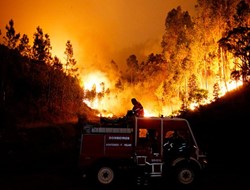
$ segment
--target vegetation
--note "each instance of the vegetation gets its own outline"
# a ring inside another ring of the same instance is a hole
[[[171,107],[172,113],[187,111],[193,103],[201,107],[208,99],[218,100],[220,92],[223,88],[229,89],[227,84],[231,79],[248,83],[250,67],[249,58],[250,51],[249,44],[249,28],[250,12],[249,3],[243,0],[226,0],[214,1],[198,0],[196,7],[196,15],[192,18],[187,11],[182,11],[180,6],[168,13],[165,22],[165,30],[161,44],[162,50],[161,54],[150,53],[145,61],[139,62],[134,54],[128,57],[127,62],[128,69],[124,72],[120,71],[118,65],[115,61],[111,60],[112,70],[119,75],[114,89],[122,93],[128,85],[138,91],[146,90],[155,97],[162,108]],[[50,122],[54,123],[76,121],[79,115],[93,116],[97,114],[84,104],[84,100],[101,99],[113,93],[112,89],[104,89],[106,84],[102,83],[102,92],[97,92],[95,86],[87,92],[80,84],[77,63],[74,57],[73,46],[69,39],[65,45],[65,52],[66,62],[64,63],[57,57],[52,57],[51,51],[50,36],[44,33],[41,27],[37,27],[33,37],[32,46],[27,35],[16,32],[12,18],[6,26],[6,33],[0,33],[3,37],[3,41],[0,45],[1,78],[0,97],[1,114],[4,120],[15,123]]]
[[[51,53],[50,39],[48,34],[44,34],[41,28],[37,26],[37,31],[34,35],[34,42],[32,47],[29,46],[27,36],[25,35],[20,39],[20,43],[17,43],[20,35],[15,33],[13,20],[10,20],[9,25],[6,26],[7,31],[4,39],[7,46],[3,45],[0,45],[1,72],[1,98],[0,102],[2,119],[8,123],[13,122],[22,125],[29,123],[62,123],[76,121],[78,115],[82,115],[90,109],[83,103],[83,90],[79,84],[78,76],[75,59],[73,57],[73,48],[71,43],[67,40],[65,53],[67,60],[64,66],[57,57],[52,58]]]
[[[117,85],[112,89],[104,90],[102,96],[88,96],[89,100],[102,99],[106,96],[108,97],[113,91],[118,97],[120,91],[124,92],[128,88],[132,88],[135,94],[144,94],[145,98],[144,102],[149,101],[148,93],[160,107],[159,110],[169,108],[167,112],[171,114],[188,109],[195,104],[199,106],[212,101],[218,98],[223,94],[231,90],[230,83],[235,82],[243,81],[244,84],[249,82],[249,71],[250,67],[249,60],[249,27],[250,13],[249,2],[242,0],[214,0],[210,1],[204,0],[198,0],[197,3],[194,16],[192,18],[187,11],[183,11],[180,6],[172,10],[167,14],[165,22],[165,31],[162,37],[161,47],[162,51],[160,54],[150,53],[145,60],[139,61],[135,54],[130,55],[126,60],[127,66],[127,70],[121,72],[118,67],[113,68],[113,73],[117,73]],[[112,60],[112,64],[119,65]]]
[[[226,95],[206,106],[202,106],[198,109],[194,111],[189,111],[182,113],[179,117],[185,118],[189,121],[202,149],[206,151],[208,156],[209,161],[209,165],[219,168],[226,168],[226,171],[231,172],[235,170],[238,171],[241,169],[244,171],[248,168],[250,168],[249,159],[249,155],[240,156],[248,149],[248,144],[247,139],[249,138],[249,134],[246,132],[248,123],[250,102],[250,90],[249,86],[243,86],[237,89],[231,91],[225,94]]]
[[[112,59],[111,63],[113,72],[119,73],[115,87],[119,92],[123,92],[127,86],[134,87],[139,91],[146,89],[148,94],[153,94],[161,107],[171,107],[173,112],[181,113],[180,117],[187,118],[197,135],[203,150],[207,150],[210,163],[214,161],[220,165],[229,163],[227,168],[232,169],[231,162],[238,163],[237,167],[245,168],[249,162],[249,156],[231,156],[232,154],[240,155],[248,149],[246,127],[245,123],[248,119],[250,103],[249,77],[250,65],[249,59],[250,51],[249,45],[250,33],[249,25],[250,17],[249,3],[243,0],[197,0],[196,15],[192,19],[188,12],[182,11],[181,7],[171,10],[166,17],[165,28],[161,44],[162,50],[161,54],[150,53],[145,61],[139,62],[134,54],[128,57],[127,62],[128,69],[124,72],[120,71],[117,63]],[[0,29],[0,36],[3,36],[3,41],[0,45],[0,116],[1,120],[0,135],[0,143],[2,155],[1,159],[2,167],[8,163],[15,168],[14,161],[22,166],[25,163],[43,167],[47,161],[53,160],[53,164],[63,161],[68,162],[72,158],[76,164],[79,142],[79,128],[77,121],[83,122],[95,118],[97,112],[86,105],[83,100],[101,99],[110,95],[113,89],[105,89],[105,84],[102,84],[103,91],[97,94],[95,86],[91,91],[86,91],[80,84],[77,63],[74,57],[73,45],[68,40],[65,45],[65,52],[66,62],[62,63],[58,57],[52,57],[49,35],[44,33],[41,27],[37,27],[32,46],[26,34],[16,33],[13,20],[9,20],[5,35]],[[243,80],[245,85],[220,97],[220,90],[226,88],[229,92],[228,83],[231,78],[236,81]],[[211,104],[203,105],[204,100],[208,100],[212,93],[213,100]],[[193,111],[189,110],[191,103],[195,103],[199,106]]]

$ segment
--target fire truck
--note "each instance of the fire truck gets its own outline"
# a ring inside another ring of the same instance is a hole
[[[132,119],[124,121],[119,121],[106,118],[101,118],[100,123],[94,124],[86,124],[83,129],[80,142],[80,148],[79,167],[83,176],[88,177],[93,180],[98,184],[104,186],[108,186],[114,183],[119,177],[126,172],[130,172],[130,174],[125,176],[132,176],[136,183],[140,185],[153,178],[157,178],[174,181],[177,184],[183,186],[189,186],[193,185],[197,182],[207,165],[207,157],[200,149],[198,145],[189,123],[186,119],[181,118],[159,117],[133,117]]]

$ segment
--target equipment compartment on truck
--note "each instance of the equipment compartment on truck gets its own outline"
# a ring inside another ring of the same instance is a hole
[[[179,118],[157,117],[135,117],[131,120],[119,121],[117,125],[114,120],[109,122],[113,124],[91,124],[85,126],[81,137],[81,141],[79,162],[79,166],[84,175],[89,177],[101,185],[112,185],[119,175],[125,172],[130,172],[135,177],[138,184],[140,184],[151,178],[157,177],[168,180],[173,179],[178,185],[189,186],[195,184],[199,177],[201,172],[206,168],[206,157],[200,150],[188,121],[185,119]]]

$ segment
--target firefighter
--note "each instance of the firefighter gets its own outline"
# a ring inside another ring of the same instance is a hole
[[[136,98],[132,98],[131,101],[133,105],[132,112],[135,116],[139,117],[143,117],[144,115],[144,110],[142,105],[138,100],[137,102]]]
[[[126,124],[128,128],[132,127],[133,125],[134,118],[135,116],[138,117],[143,117],[144,115],[144,111],[143,107],[139,101],[138,101],[134,98],[132,98],[131,101],[133,105],[133,106],[132,110],[128,110],[127,114],[125,118],[126,120]]]

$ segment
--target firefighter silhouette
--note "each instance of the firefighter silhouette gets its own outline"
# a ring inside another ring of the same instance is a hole
[[[138,102],[136,98],[132,98],[131,101],[133,105],[133,107],[131,111],[130,109],[127,113],[127,116],[131,116],[144,117],[144,109],[141,103],[139,101]]]

